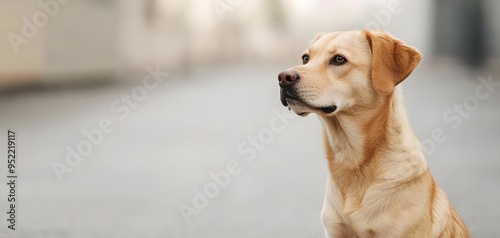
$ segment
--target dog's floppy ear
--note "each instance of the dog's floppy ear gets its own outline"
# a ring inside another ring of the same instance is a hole
[[[380,93],[386,95],[392,92],[396,86],[410,75],[410,74],[418,64],[422,56],[416,49],[408,45],[386,33],[372,32],[365,30],[363,32],[366,36],[371,48],[372,56],[372,70],[371,74],[373,87]]]

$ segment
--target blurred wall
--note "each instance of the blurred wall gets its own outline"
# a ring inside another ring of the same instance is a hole
[[[65,80],[79,75],[83,76],[108,73],[116,69],[118,60],[118,33],[117,28],[119,12],[115,1],[87,1],[67,0],[27,1],[3,0],[0,4],[0,11],[3,21],[0,27],[1,34],[8,37],[0,37],[0,51],[2,55],[0,59],[0,86],[16,84],[27,81],[33,82]]]
[[[6,37],[0,37],[0,86],[13,83],[16,81],[25,81],[30,78],[37,77],[41,75],[44,68],[44,60],[46,31],[41,31],[37,35],[38,39],[33,41],[29,44],[20,46],[22,50],[16,52],[11,46],[10,40]],[[31,15],[38,10],[38,6],[34,2],[10,0],[0,1],[0,14],[2,17],[2,22],[0,25],[0,31],[2,36],[6,36],[10,31],[19,35],[23,24],[21,20],[21,16],[26,16]]]
[[[325,32],[368,28],[386,30],[395,36],[416,47],[423,53],[425,60],[430,60],[443,46],[461,45],[458,37],[443,37],[439,35],[463,17],[457,13],[456,4],[449,0],[432,1],[428,0],[415,1],[407,0],[362,0],[354,1],[332,0],[254,0],[250,1],[162,0],[1,0],[0,11],[3,20],[0,26],[0,34],[6,36],[12,33],[20,36],[26,28],[26,19],[33,24],[35,18],[43,20],[40,14],[48,16],[47,22],[36,28],[37,32],[33,37],[25,37],[28,41],[19,45],[17,53],[8,37],[0,37],[0,87],[27,82],[41,82],[48,83],[92,78],[108,78],[118,72],[141,71],[146,65],[157,64],[170,71],[187,70],[204,65],[257,63],[263,64],[299,62],[299,55],[318,32]],[[484,0],[483,5],[488,57],[498,60],[500,53],[500,17],[496,13],[500,8],[500,1]],[[441,3],[447,3],[444,8],[436,7]],[[455,24],[459,30],[463,25]]]
[[[500,58],[500,14],[497,13],[500,11],[500,1],[488,0],[490,1],[483,1],[484,3],[485,22],[487,30],[486,34],[488,47],[491,51],[490,53],[492,60],[496,61],[497,64],[500,64],[499,60]]]

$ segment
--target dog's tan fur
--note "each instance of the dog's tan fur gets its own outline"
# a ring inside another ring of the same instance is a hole
[[[288,105],[298,114],[304,116],[310,113],[317,113],[325,129],[324,138],[330,175],[328,180],[322,214],[322,218],[328,237],[470,237],[468,231],[460,217],[450,205],[445,193],[438,187],[429,170],[419,142],[409,125],[400,93],[396,86],[410,74],[420,61],[421,55],[417,50],[383,32],[365,31],[358,32],[340,32],[317,35],[305,53],[311,58],[307,64],[290,68],[300,75],[300,80],[294,86],[300,100],[286,99]],[[347,63],[340,65],[331,65],[330,61],[334,55],[341,55],[347,59]],[[332,113],[325,113],[317,108],[336,105],[338,109]]]

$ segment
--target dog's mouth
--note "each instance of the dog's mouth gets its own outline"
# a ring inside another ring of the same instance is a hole
[[[305,116],[312,112],[320,114],[329,114],[333,113],[337,110],[337,106],[335,105],[320,107],[311,105],[307,103],[302,100],[292,92],[285,89],[281,88],[280,99],[283,105],[284,106],[289,108],[289,110],[293,110],[297,115],[301,116]]]
[[[319,109],[325,113],[332,113],[336,111],[337,107],[338,106],[333,105],[331,106],[326,107],[322,107]]]
[[[300,101],[297,96],[293,95],[295,94],[290,92],[290,91],[283,88],[281,88],[280,93],[280,98],[281,102],[285,107],[289,106],[289,104],[287,100],[291,100]]]

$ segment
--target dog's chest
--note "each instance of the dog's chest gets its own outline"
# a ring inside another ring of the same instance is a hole
[[[340,193],[335,197],[339,197],[343,200],[341,204],[343,204],[341,212],[348,216],[354,212],[354,211],[360,207],[367,190],[369,187],[369,182],[362,176],[357,177],[351,176],[348,178],[334,179],[334,183],[336,183],[339,188],[337,192]]]
[[[330,190],[331,194],[329,194],[333,209],[335,210],[342,222],[355,230],[362,232],[367,231],[368,233],[370,226],[369,217],[371,216],[368,211],[363,209],[363,201],[367,199],[371,200],[370,186],[373,181],[373,174],[369,171],[358,171],[354,172],[339,172],[338,174],[332,173],[332,189]]]

